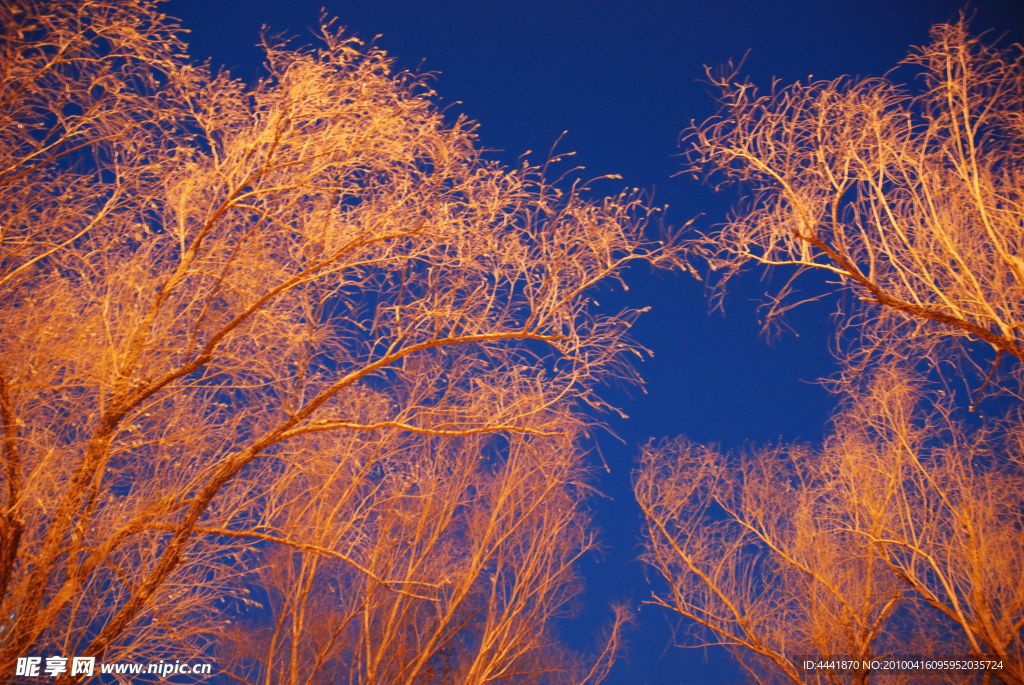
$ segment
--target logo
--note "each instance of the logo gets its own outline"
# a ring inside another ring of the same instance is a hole
[[[41,668],[44,675],[54,677],[68,672],[68,659],[61,656],[52,656],[45,659],[45,667],[42,666],[43,657],[18,657],[15,675],[35,677],[40,675]],[[93,676],[95,666],[95,657],[72,657],[70,666],[71,668],[70,675],[74,676],[78,675]]]

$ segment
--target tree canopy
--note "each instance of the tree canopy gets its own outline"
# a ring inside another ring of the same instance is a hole
[[[606,651],[587,662],[557,647],[549,622],[578,591],[573,562],[594,544],[586,513],[587,471],[579,446],[588,421],[580,408],[606,408],[595,388],[609,379],[636,380],[624,355],[638,350],[626,334],[637,313],[594,314],[587,292],[637,262],[672,268],[680,248],[644,237],[648,208],[639,194],[584,200],[582,184],[552,186],[537,167],[504,168],[480,155],[471,121],[446,122],[423,78],[393,71],[389,59],[324,22],[318,48],[265,39],[267,75],[252,87],[188,61],[175,24],[147,1],[3,4],[3,77],[0,94],[0,396],[3,473],[0,560],[0,671],[28,652],[152,660],[225,648],[224,606],[252,605],[251,589],[261,587],[274,615],[258,659],[242,645],[231,657],[238,672],[271,682],[345,677],[352,683],[539,681],[596,682],[608,671],[625,613],[618,612]]]

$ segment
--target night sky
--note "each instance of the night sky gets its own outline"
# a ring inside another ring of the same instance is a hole
[[[679,133],[693,120],[701,121],[715,111],[703,69],[748,55],[743,69],[757,85],[851,75],[882,75],[906,55],[909,46],[927,43],[929,26],[958,16],[960,0],[820,0],[697,2],[693,0],[603,0],[405,1],[350,2],[327,0],[325,12],[365,41],[373,40],[397,60],[397,68],[434,73],[441,106],[478,122],[480,140],[490,157],[511,164],[530,149],[533,163],[541,163],[564,130],[558,151],[576,151],[571,163],[585,166],[584,178],[618,173],[623,179],[593,183],[594,196],[617,193],[624,186],[649,189],[656,205],[669,205],[664,222],[678,226],[697,216],[695,226],[705,228],[723,219],[736,193],[717,193],[688,177],[680,176]],[[735,285],[726,300],[726,316],[709,313],[703,285],[689,276],[633,271],[628,292],[600,291],[596,296],[604,308],[651,307],[634,329],[635,338],[655,354],[640,365],[645,389],[609,388],[606,393],[631,419],[603,417],[611,431],[595,437],[593,458],[598,487],[608,497],[593,503],[606,552],[586,562],[587,589],[579,617],[563,624],[565,641],[583,649],[608,617],[607,602],[624,599],[637,606],[651,591],[637,555],[642,514],[631,498],[630,475],[638,446],[649,438],[682,435],[731,448],[750,442],[821,439],[834,400],[814,381],[835,371],[828,349],[834,302],[824,301],[801,307],[788,320],[794,330],[769,345],[759,334],[756,309],[767,287],[756,272]],[[256,44],[262,24],[310,43],[324,0],[259,2],[235,0],[170,0],[163,9],[189,29],[190,54],[251,83],[261,75],[261,53]],[[663,685],[735,683],[740,676],[724,654],[673,648],[673,629],[685,633],[662,609],[641,608],[627,662],[620,663],[606,682]],[[1007,41],[1024,40],[1022,0],[980,0],[971,4],[972,30],[1007,34]]]

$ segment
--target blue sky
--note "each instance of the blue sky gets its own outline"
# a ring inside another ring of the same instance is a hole
[[[308,41],[322,8],[354,34],[387,50],[401,68],[437,73],[435,85],[442,106],[479,122],[480,141],[491,157],[511,164],[529,149],[535,162],[542,161],[564,130],[560,151],[577,151],[572,163],[586,166],[585,177],[619,173],[624,178],[594,184],[595,193],[615,193],[624,186],[650,189],[657,205],[668,205],[665,222],[678,226],[699,215],[695,225],[707,227],[723,219],[736,194],[718,193],[680,175],[679,134],[688,124],[711,115],[715,108],[702,68],[747,56],[744,70],[757,84],[853,75],[882,75],[906,55],[909,45],[926,43],[931,24],[954,18],[963,6],[958,0],[818,0],[697,2],[693,0],[504,0],[248,1],[170,0],[164,9],[190,29],[191,54],[250,82],[260,75],[259,30],[265,24]],[[585,565],[588,587],[580,617],[565,625],[566,640],[582,647],[605,618],[608,601],[628,598],[636,605],[652,591],[636,556],[641,518],[630,492],[630,474],[639,442],[682,433],[695,440],[735,447],[749,441],[820,440],[833,400],[815,381],[835,368],[827,348],[833,304],[826,301],[798,309],[789,320],[794,330],[769,346],[760,336],[755,309],[767,286],[756,273],[744,278],[726,299],[726,316],[709,313],[702,285],[689,276],[631,273],[630,291],[598,294],[603,307],[652,307],[634,329],[635,337],[655,354],[640,366],[647,392],[609,389],[608,394],[632,419],[605,417],[620,440],[606,433],[595,442],[594,464],[606,460],[609,470],[599,469],[599,487],[607,496],[593,504],[606,552]],[[672,648],[674,622],[658,609],[644,608],[632,637],[631,657],[606,682],[663,685],[736,683],[738,675],[723,654]],[[971,4],[974,31],[992,30],[1019,42],[1024,36],[1021,0],[980,0]]]

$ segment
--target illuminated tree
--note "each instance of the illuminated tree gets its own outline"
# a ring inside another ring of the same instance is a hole
[[[961,643],[971,655],[990,657],[1002,663],[1001,671],[992,675],[1006,684],[1024,685],[1024,450],[1024,422],[1019,412],[1011,419],[989,423],[974,432],[954,420],[951,400],[938,394],[930,396],[904,374],[887,369],[879,371],[861,397],[853,398],[836,425],[841,432],[856,436],[867,447],[856,452],[850,460],[853,476],[862,483],[880,483],[873,490],[887,493],[885,500],[875,503],[866,491],[852,512],[885,511],[886,527],[880,532],[863,532],[867,540],[883,548],[887,564],[914,594],[942,615],[961,635]]]
[[[726,644],[753,675],[798,683],[819,682],[820,674],[803,671],[798,657],[839,655],[862,661],[886,654],[922,655],[967,654],[1000,662],[1002,670],[991,675],[1004,683],[1024,683],[1024,456],[1021,419],[971,432],[953,420],[949,399],[927,396],[900,371],[877,371],[868,387],[850,397],[834,420],[834,432],[819,450],[796,446],[750,452],[738,460],[683,441],[652,446],[644,452],[634,486],[647,523],[645,560],[664,578],[670,590],[652,600],[710,630],[709,644]],[[896,675],[860,671],[827,682],[887,682]],[[942,674],[916,674],[933,680]]]
[[[688,135],[690,171],[741,184],[748,195],[724,227],[689,240],[688,246],[720,274],[718,296],[730,278],[748,264],[788,268],[791,278],[772,297],[767,323],[793,306],[793,282],[802,272],[821,272],[864,303],[848,321],[869,355],[880,343],[888,354],[907,356],[907,345],[913,345],[912,359],[941,358],[942,340],[977,340],[993,351],[992,372],[1003,357],[1024,361],[1024,159],[1024,53],[1018,44],[1004,51],[968,34],[966,21],[934,27],[930,44],[911,53],[901,66],[917,75],[919,87],[903,87],[888,78],[840,79],[781,87],[764,96],[730,72],[711,79],[721,90],[720,114],[694,127]]]
[[[491,468],[464,474],[496,483],[520,451],[553,439],[557,447],[509,479],[551,478],[552,494],[529,501],[548,512],[552,496],[574,503],[563,519],[543,518],[536,535],[572,530],[554,549],[537,549],[555,570],[589,546],[575,489],[559,477],[580,468],[572,459],[581,404],[604,409],[594,386],[608,379],[636,380],[622,355],[635,349],[625,335],[636,311],[598,317],[588,306],[587,291],[637,261],[669,267],[677,263],[678,247],[644,238],[646,210],[639,197],[623,195],[592,203],[581,198],[582,187],[552,188],[535,168],[506,169],[480,158],[469,122],[446,125],[420,78],[391,72],[388,60],[325,25],[319,50],[265,44],[268,76],[252,88],[184,61],[171,24],[146,2],[4,4],[0,198],[0,403],[3,433],[0,574],[0,616],[9,617],[0,640],[0,671],[12,672],[16,657],[50,648],[77,655],[181,658],[217,639],[217,599],[243,596],[250,560],[281,546],[306,554],[325,544],[299,513],[310,488],[352,487],[377,493],[331,515],[340,527],[327,557],[367,586],[367,599],[400,612],[411,590],[395,582],[377,543],[423,503],[378,469],[354,477],[359,459],[383,467],[424,464],[423,445],[443,442],[439,469],[485,455]],[[492,674],[514,665],[512,635],[522,635],[522,611],[503,623],[506,634],[470,668]],[[468,551],[449,549],[445,585],[426,568],[436,593],[457,588],[475,597],[481,586],[459,578]],[[541,616],[560,607],[573,584],[557,573],[542,589]],[[447,503],[455,526],[482,525],[465,499]],[[454,497],[472,498],[469,491],[443,477],[436,486]],[[489,574],[506,548],[496,544],[477,570]],[[512,531],[518,510],[487,507]],[[470,538],[447,530],[438,539],[451,548]],[[479,603],[487,619],[504,604]],[[471,619],[461,603],[454,621]]]
[[[875,537],[881,537],[883,520],[860,516],[849,506],[851,497],[872,484],[856,483],[851,474],[807,448],[791,446],[751,451],[738,460],[682,439],[645,448],[633,486],[646,519],[646,550],[642,558],[666,581],[667,591],[653,594],[652,602],[696,623],[697,629],[685,646],[724,644],[757,682],[817,683],[821,682],[872,683],[870,669],[859,666],[834,681],[803,667],[803,660],[835,656],[863,664],[893,649],[892,617],[904,608],[898,580],[886,565]]]
[[[287,546],[261,567],[259,584],[267,589],[273,609],[273,622],[240,625],[232,658],[249,682],[310,682],[318,680],[370,683],[598,682],[607,671],[625,615],[620,609],[605,652],[586,670],[554,641],[549,620],[563,611],[578,587],[573,563],[594,544],[577,490],[586,479],[571,439],[514,435],[505,460],[487,459],[494,438],[483,436],[406,441],[397,450],[388,447],[386,435],[371,441],[347,439],[342,467],[321,474],[323,459],[289,463],[303,472],[299,491],[272,493],[272,512],[261,532],[267,539],[311,541],[300,548]]]
[[[681,440],[647,447],[635,478],[635,492],[647,519],[645,559],[668,585],[653,600],[705,630],[698,644],[724,644],[758,682],[934,682],[942,674],[808,673],[798,665],[800,655],[842,655],[858,661],[884,654],[968,654],[1002,663],[984,682],[1024,683],[1024,496],[1020,414],[970,430],[956,421],[953,395],[926,395],[923,382],[909,380],[907,368],[924,370],[947,356],[950,342],[979,341],[991,349],[986,386],[1003,357],[1024,361],[1024,53],[1019,45],[1003,51],[969,35],[964,21],[934,28],[930,45],[914,51],[902,66],[920,74],[921,91],[900,87],[888,79],[844,79],[778,88],[763,96],[730,73],[712,79],[722,92],[720,114],[690,130],[690,171],[738,183],[750,194],[725,226],[687,241],[686,246],[719,273],[718,298],[730,278],[748,264],[788,268],[791,278],[771,298],[768,321],[793,306],[794,279],[807,272],[823,273],[863,303],[839,324],[856,344],[841,351],[845,399],[821,448],[784,446],[731,456]]]

